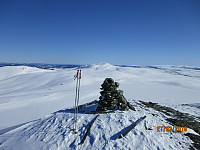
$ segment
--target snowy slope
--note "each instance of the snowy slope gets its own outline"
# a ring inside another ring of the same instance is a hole
[[[73,134],[71,130],[73,127],[73,113],[69,111],[64,112],[60,112],[54,113],[34,122],[35,123],[30,123],[14,131],[5,134],[1,136],[1,144],[0,148],[15,149],[22,149],[26,148],[31,149],[75,149],[139,149],[188,149],[192,141],[182,133],[162,132],[157,132],[157,126],[169,126],[170,124],[163,120],[163,114],[157,112],[151,109],[149,110],[144,108],[136,107],[136,112],[132,111],[111,113],[109,114],[101,114],[96,121],[93,126],[89,135],[86,140],[84,144],[78,145],[81,139],[84,135],[88,123],[93,119],[95,115],[87,114],[79,114],[78,123],[78,134]],[[120,134],[123,129],[128,126],[134,122],[139,118],[145,115],[148,117],[143,121],[132,131],[125,137],[121,139],[117,138]],[[146,128],[150,128],[153,130],[146,130]],[[132,101],[133,105],[135,103]]]
[[[75,83],[73,75],[76,73],[77,68],[47,70],[24,66],[6,67],[0,67],[0,118],[1,122],[0,127],[0,149],[4,148],[11,149],[24,149],[24,147],[35,149],[63,149],[68,148],[93,149],[119,149],[128,148],[133,149],[133,146],[140,149],[177,149],[188,148],[191,142],[187,137],[183,136],[179,133],[157,133],[156,126],[165,125],[169,125],[165,120],[165,116],[151,109],[146,110],[137,106],[137,112],[127,112],[112,114],[102,114],[96,121],[90,135],[85,144],[78,147],[77,144],[80,140],[87,125],[95,115],[79,114],[79,135],[73,135],[70,130],[73,122],[73,112],[56,112],[59,110],[74,107]],[[82,69],[80,104],[92,101],[99,98],[100,86],[106,77],[111,77],[116,81],[120,83],[120,87],[124,92],[125,97],[134,104],[133,99],[156,102],[169,106],[182,112],[189,113],[194,116],[199,117],[200,112],[198,107],[182,106],[181,104],[200,103],[200,70],[196,67],[172,66],[115,66],[105,63],[90,65]],[[118,132],[144,115],[148,117],[132,133],[127,135],[126,140],[122,139],[116,139]],[[152,130],[146,130],[144,126],[154,129]],[[157,118],[150,114],[158,114]]]

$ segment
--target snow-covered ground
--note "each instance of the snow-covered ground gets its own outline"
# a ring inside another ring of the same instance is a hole
[[[69,112],[53,113],[63,109],[74,107],[75,87],[75,82],[74,78],[77,68],[47,70],[24,66],[7,66],[0,69],[0,149],[65,149],[71,148],[82,149],[168,149],[187,149],[192,141],[180,133],[158,133],[156,127],[169,125],[162,114],[151,109],[147,110],[138,106],[136,112],[130,111],[121,113],[119,112],[112,114],[103,114],[99,116],[88,138],[83,145],[79,146],[77,144],[85,131],[87,124],[96,115],[83,114],[79,114],[79,134],[75,135],[70,132],[73,121],[73,113]],[[101,85],[106,77],[110,77],[120,83],[119,89],[123,89],[126,99],[134,104],[136,100],[150,101],[169,106],[182,112],[188,113],[197,117],[200,116],[200,109],[196,107],[180,104],[187,104],[200,103],[200,67],[170,66],[115,66],[106,63],[102,64],[95,64],[82,68],[82,73],[80,99],[80,105],[98,99]],[[125,138],[121,139],[116,139],[117,134],[125,127],[129,125],[144,115],[148,117]],[[144,126],[145,126],[154,130],[146,130]],[[154,117],[152,113],[159,115]]]

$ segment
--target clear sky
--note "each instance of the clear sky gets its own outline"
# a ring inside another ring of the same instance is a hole
[[[107,62],[112,64],[137,65],[195,65],[200,66],[200,0],[23,0],[0,0],[0,62],[35,63],[80,64],[89,64],[103,62]]]

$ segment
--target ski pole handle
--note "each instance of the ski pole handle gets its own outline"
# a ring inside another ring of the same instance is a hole
[[[74,80],[79,77],[79,70],[77,70],[77,74],[74,75]]]
[[[80,80],[81,78],[81,71],[80,69],[79,78]]]

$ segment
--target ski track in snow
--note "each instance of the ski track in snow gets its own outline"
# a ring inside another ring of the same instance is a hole
[[[64,109],[74,107],[75,87],[75,83],[73,75],[76,73],[76,68],[64,69],[47,70],[24,66],[16,66],[12,67],[8,66],[6,67],[0,67],[0,118],[1,122],[0,127],[0,149],[15,149],[19,150],[24,149],[89,149],[168,149],[188,149],[192,142],[189,138],[180,133],[173,133],[157,132],[157,126],[169,126],[165,115],[152,109],[137,105],[136,111],[119,112],[107,114],[101,114],[94,123],[83,145],[78,145],[86,130],[89,122],[93,119],[95,115],[78,113],[78,129],[79,133],[74,135],[71,131],[73,124],[73,112],[70,111],[62,112],[57,111]],[[159,104],[171,107],[179,111],[198,117],[200,116],[200,109],[191,105],[180,105],[183,104],[200,103],[200,70],[194,67],[172,66],[149,66],[145,67],[139,66],[129,66],[123,67],[117,66],[113,66],[109,64],[95,64],[81,69],[82,73],[80,97],[80,104],[92,101],[99,98],[100,86],[106,77],[111,77],[116,81],[120,83],[119,89],[123,89],[126,99],[136,105],[136,101],[131,99],[140,99],[146,101],[158,102]],[[148,117],[144,120],[122,139],[117,139],[123,129],[131,124],[144,115]],[[196,133],[192,130],[188,129],[188,132]],[[153,130],[145,130],[150,127]],[[154,117],[152,114],[156,114]]]

